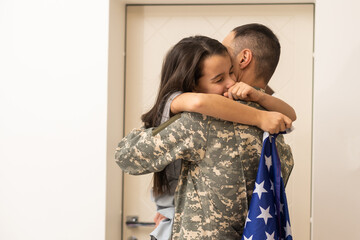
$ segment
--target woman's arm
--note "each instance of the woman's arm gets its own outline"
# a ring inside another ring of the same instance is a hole
[[[242,82],[238,82],[230,88],[225,96],[233,99],[237,99],[256,102],[266,109],[270,111],[275,111],[284,114],[289,117],[292,121],[296,121],[296,114],[294,109],[290,105],[278,98],[272,96],[264,92],[257,90],[249,85]]]
[[[295,110],[288,104],[282,100],[280,99],[260,91],[257,90],[261,95],[260,99],[256,102],[266,109],[270,111],[274,111],[282,113],[289,117],[292,121],[295,121],[297,117],[296,116]]]
[[[271,112],[259,110],[249,106],[240,103],[220,95],[215,94],[193,93],[183,93],[175,98],[171,104],[171,112],[175,114],[183,111],[196,112],[225,120],[258,127],[265,131],[272,133],[277,133],[291,127],[292,121],[286,116],[277,112]]]

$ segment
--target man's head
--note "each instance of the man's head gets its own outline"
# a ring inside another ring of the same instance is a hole
[[[242,81],[250,85],[265,88],[267,85],[277,66],[280,55],[280,45],[278,39],[270,29],[263,25],[254,23],[240,26],[233,29],[223,41],[223,43],[228,49],[232,58],[235,73],[238,81]]]

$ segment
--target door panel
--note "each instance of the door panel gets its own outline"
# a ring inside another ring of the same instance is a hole
[[[295,239],[310,239],[311,151],[312,88],[313,17],[313,5],[309,4],[302,5],[236,5],[162,6],[127,6],[126,54],[125,133],[136,127],[141,126],[140,115],[148,111],[154,103],[159,84],[162,61],[167,51],[182,38],[192,35],[200,34],[212,37],[221,41],[234,27],[244,24],[255,22],[261,23],[271,28],[279,38],[282,47],[279,65],[269,85],[275,90],[276,96],[286,101],[295,108],[298,118],[294,124],[296,130],[289,135],[285,136],[287,141],[292,147],[295,163],[294,169],[287,187],[287,192],[293,235]],[[124,216],[139,216],[139,222],[151,222],[155,214],[155,205],[150,199],[150,193],[152,175],[140,176],[133,176],[125,175],[124,184]],[[147,239],[152,227],[129,228],[124,226],[124,240],[134,235],[138,239]]]

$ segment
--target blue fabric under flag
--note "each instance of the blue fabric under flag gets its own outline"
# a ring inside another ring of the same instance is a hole
[[[290,221],[287,202],[283,180],[281,174],[281,165],[276,146],[276,135],[270,135],[265,131],[264,136],[262,151],[254,190],[250,204],[249,210],[244,229],[242,240],[292,240]]]

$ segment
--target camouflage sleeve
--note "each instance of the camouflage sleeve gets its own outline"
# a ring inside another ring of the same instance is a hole
[[[161,125],[157,129],[152,128],[146,129],[142,128],[133,130],[125,137],[121,140],[116,149],[115,156],[117,164],[127,173],[135,175],[144,174],[161,171],[170,163],[178,159],[190,161],[199,161],[204,157],[205,153],[206,142],[205,133],[207,124],[203,121],[200,121],[199,114],[191,113],[183,113],[183,114],[175,116],[167,122]]]
[[[281,162],[281,172],[283,177],[284,185],[285,187],[287,183],[292,170],[294,166],[294,162],[292,153],[291,149],[289,145],[285,143],[284,136],[281,134],[280,133],[277,137],[276,142],[277,149]]]

